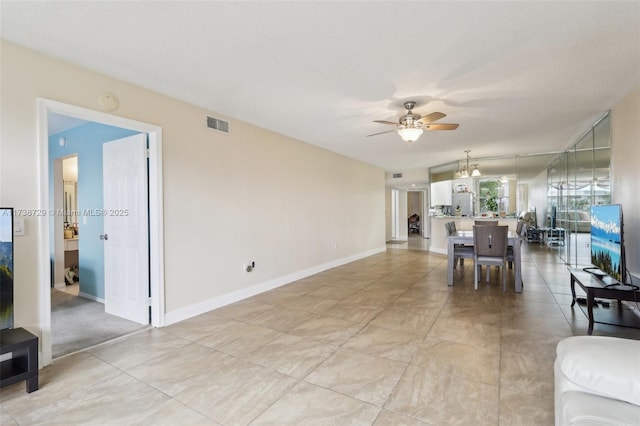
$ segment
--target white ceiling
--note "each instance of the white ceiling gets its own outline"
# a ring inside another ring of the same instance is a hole
[[[83,124],[87,122],[85,120],[56,113],[50,112],[48,115],[48,135],[51,135],[68,130]]]
[[[640,1],[544,2],[501,1],[291,2],[260,1],[256,2],[169,1],[123,2],[14,2],[2,1],[0,19],[2,38],[197,105],[231,119],[240,119],[381,167],[390,172],[424,170],[430,166],[464,158],[464,149],[470,149],[472,158],[552,151],[568,147],[600,116],[640,83]],[[442,112],[448,115],[442,122],[460,123],[458,131],[427,132],[417,141],[408,145],[394,133],[372,137],[365,135],[390,129],[372,120],[398,120],[406,100],[416,100],[418,113]]]

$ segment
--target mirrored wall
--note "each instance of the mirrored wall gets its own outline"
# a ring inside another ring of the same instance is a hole
[[[567,264],[576,265],[590,264],[590,206],[611,203],[610,168],[610,117],[606,115],[582,136],[568,151],[557,157],[548,171],[548,179],[549,227],[554,225],[567,231],[566,243],[560,254]],[[551,223],[555,214],[555,223]]]
[[[432,193],[437,193],[436,188],[446,188],[454,194],[450,202],[445,202],[446,198],[432,197],[431,205],[436,212],[453,213],[457,210],[464,216],[485,216],[492,215],[506,217],[516,217],[519,212],[518,204],[517,159],[513,156],[508,157],[472,159],[473,163],[467,171],[466,161],[447,163],[430,169],[430,176],[432,184]],[[471,171],[475,171],[478,176],[471,176]],[[460,177],[465,175],[465,171],[470,175],[466,177]]]
[[[437,187],[441,195],[443,187],[451,188],[452,197],[430,197],[431,214],[453,214],[457,209],[455,193],[466,193],[472,207],[464,213],[471,216],[490,214],[522,217],[527,211],[534,213],[536,228],[554,227],[565,229],[562,243],[554,246],[561,258],[570,265],[584,265],[590,263],[590,207],[594,204],[607,204],[611,202],[610,171],[611,142],[610,119],[607,112],[566,151],[488,158],[470,158],[471,167],[467,167],[467,159],[461,156],[461,160],[429,168],[432,190]],[[481,176],[460,178],[465,170],[468,174],[475,167]]]

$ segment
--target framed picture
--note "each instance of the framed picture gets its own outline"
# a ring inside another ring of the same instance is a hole
[[[13,208],[4,208],[0,207],[0,329],[13,328],[14,323],[13,282],[14,260],[13,237],[14,239],[13,226],[13,217],[14,213]]]

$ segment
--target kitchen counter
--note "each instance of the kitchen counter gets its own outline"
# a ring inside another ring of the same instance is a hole
[[[431,233],[430,240],[430,251],[447,255],[447,245],[445,223],[450,222],[454,222],[457,230],[472,230],[476,220],[498,220],[498,225],[507,225],[510,231],[515,231],[517,226],[518,219],[514,217],[501,218],[481,217],[444,216],[429,216]]]

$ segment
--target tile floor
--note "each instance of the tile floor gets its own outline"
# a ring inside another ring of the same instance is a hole
[[[553,365],[555,345],[565,336],[586,334],[587,321],[582,311],[570,309],[569,275],[552,248],[525,245],[523,268],[524,292],[517,295],[512,289],[502,294],[499,273],[492,273],[492,281],[474,292],[471,262],[456,271],[454,288],[446,285],[446,257],[391,245],[387,252],[336,268],[165,328],[147,330],[59,359],[40,372],[40,390],[26,395],[23,382],[4,389],[0,394],[0,425],[44,424],[245,425],[553,425]],[[596,324],[595,334],[640,339],[640,330]]]
[[[78,296],[79,292],[79,283],[75,283],[70,285],[67,285],[63,288],[57,289],[59,290],[66,293],[73,295]]]

